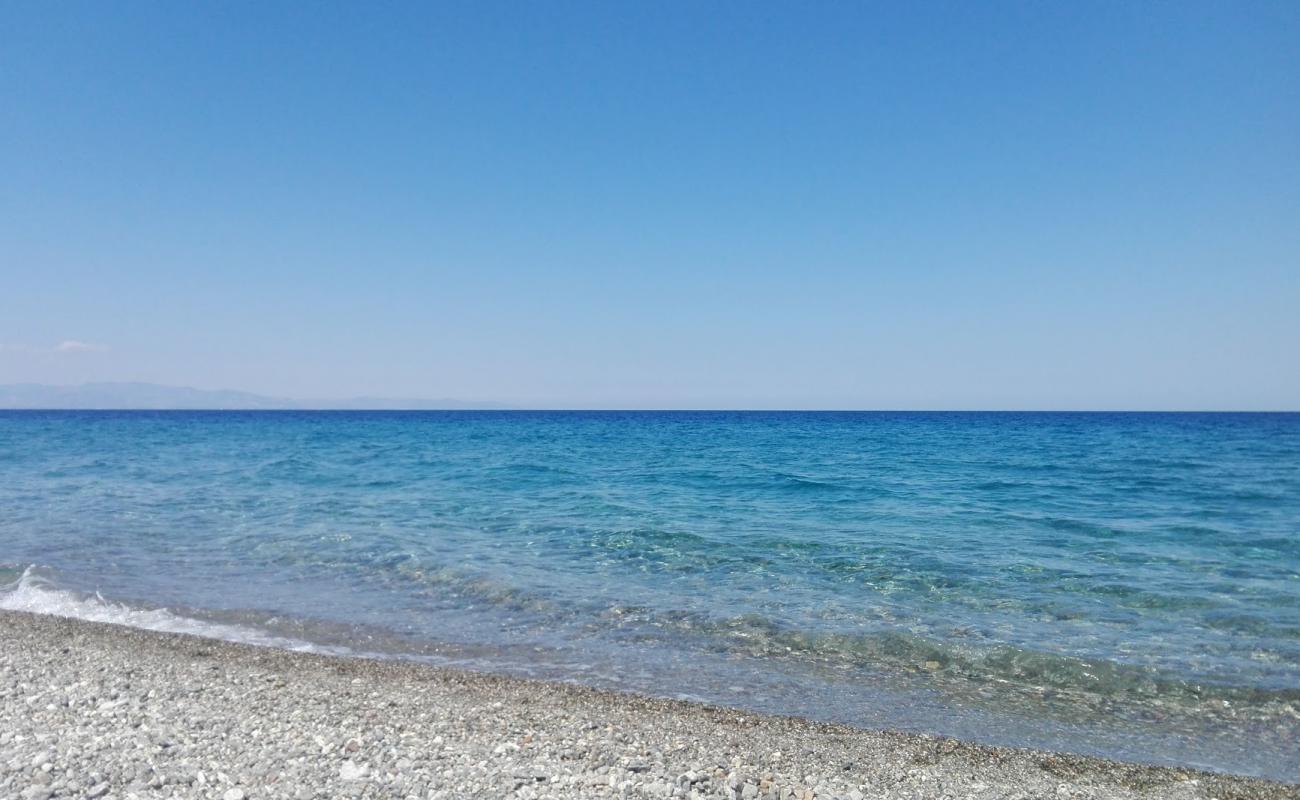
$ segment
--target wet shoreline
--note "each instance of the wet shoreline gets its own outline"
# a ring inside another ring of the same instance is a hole
[[[5,758],[0,793],[20,797],[391,797],[735,797],[739,798],[976,797],[1060,797],[1261,798],[1300,797],[1300,786],[1184,769],[1127,764],[1090,757],[980,745],[924,735],[878,732],[560,684],[397,662],[305,654],[21,612],[0,612],[0,730]]]

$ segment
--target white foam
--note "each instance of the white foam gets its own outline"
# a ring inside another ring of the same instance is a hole
[[[28,566],[17,581],[0,586],[0,609],[36,613],[113,624],[154,631],[187,634],[245,644],[304,652],[347,653],[346,648],[322,647],[301,640],[278,636],[247,626],[206,621],[173,613],[165,608],[141,608],[107,600],[98,593],[86,594],[59,588],[35,566]]]

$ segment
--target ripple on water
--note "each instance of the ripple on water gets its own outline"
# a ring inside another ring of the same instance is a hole
[[[873,726],[911,727],[1128,756],[1298,777],[1300,767],[1284,745],[1300,718],[1300,415],[443,413],[0,414],[0,581],[11,604],[27,564],[50,565],[45,592],[72,592],[63,607],[96,614],[95,590],[130,620],[187,618],[271,637],[540,674],[674,695],[678,693]]]

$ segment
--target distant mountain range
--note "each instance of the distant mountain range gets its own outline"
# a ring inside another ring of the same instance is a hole
[[[446,399],[429,399],[362,397],[334,400],[287,399],[230,390],[208,390],[133,382],[100,382],[69,386],[30,384],[0,385],[0,409],[61,409],[166,410],[170,409],[251,410],[433,410],[504,409],[504,405]]]

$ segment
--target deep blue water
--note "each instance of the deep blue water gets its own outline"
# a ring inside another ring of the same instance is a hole
[[[1300,414],[312,412],[0,412],[0,585],[0,606],[31,608],[306,648],[387,655],[563,679],[876,727],[901,728],[1300,780]]]

